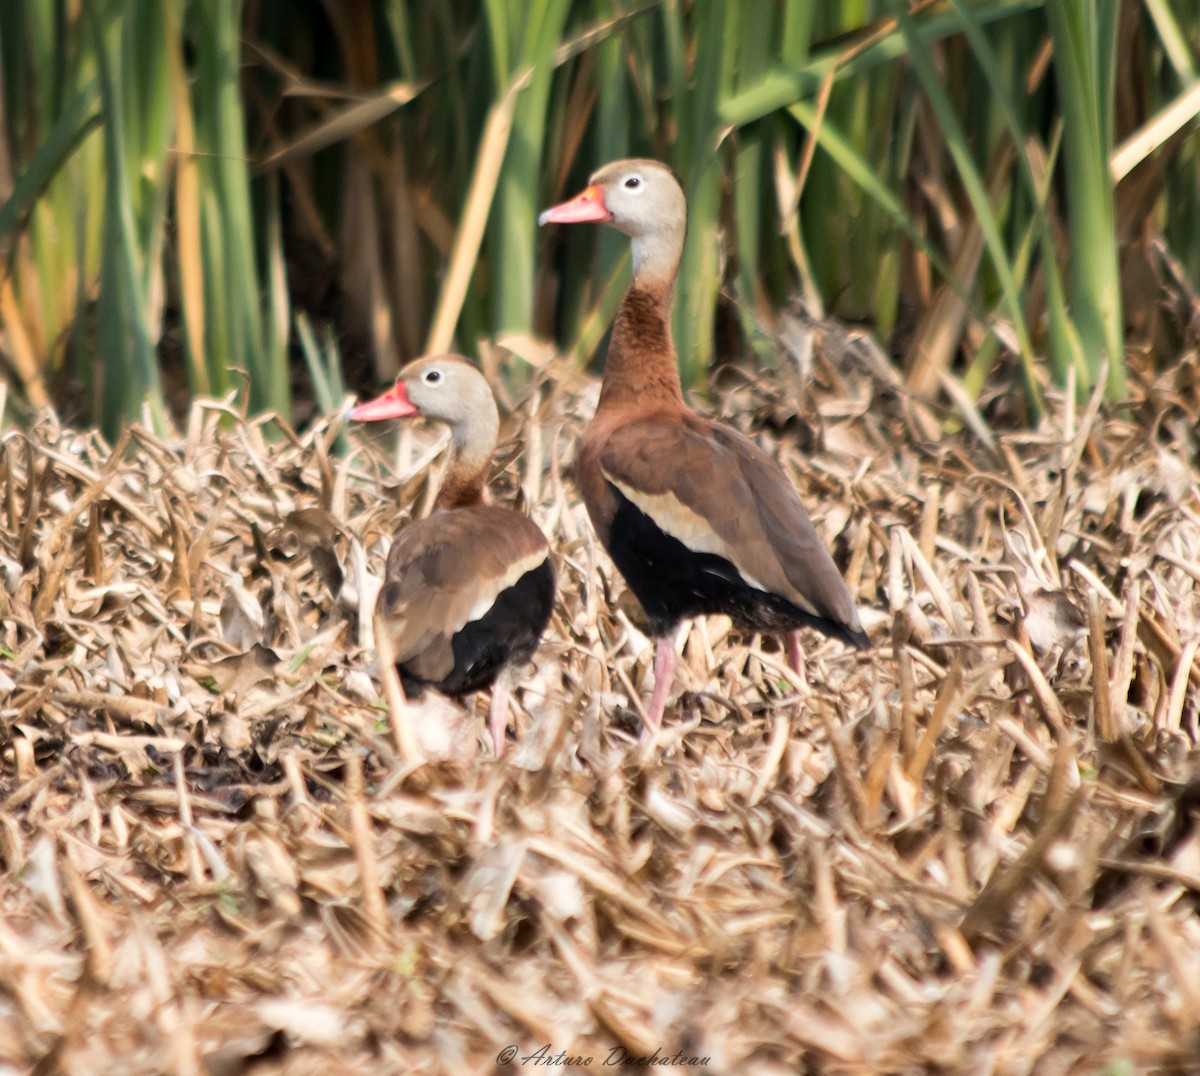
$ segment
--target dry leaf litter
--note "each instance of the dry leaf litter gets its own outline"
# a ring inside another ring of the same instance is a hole
[[[867,342],[794,323],[792,350],[774,372],[727,374],[709,406],[756,438],[788,467],[845,574],[876,645],[864,656],[807,635],[810,696],[799,703],[775,639],[742,636],[720,617],[694,623],[681,640],[680,692],[656,752],[636,742],[653,656],[636,607],[595,540],[572,482],[573,456],[597,386],[552,357],[508,411],[493,492],[532,514],[555,546],[562,595],[548,634],[516,695],[515,745],[501,765],[489,758],[481,697],[463,706],[428,694],[407,709],[416,747],[397,733],[375,663],[370,613],[392,527],[428,508],[441,438],[421,426],[377,439],[329,420],[300,437],[271,420],[245,421],[222,404],[197,404],[173,441],[134,427],[118,446],[50,423],[2,435],[0,639],[0,1073],[496,1072],[503,1047],[518,1047],[511,1072],[545,1059],[693,1058],[692,1072],[785,1073],[1194,1071],[1200,1060],[1200,755],[1198,748],[1200,509],[1196,435],[1200,378],[1192,354],[1117,417],[1058,398],[1036,432],[1005,432],[998,396],[955,424],[909,397]]]

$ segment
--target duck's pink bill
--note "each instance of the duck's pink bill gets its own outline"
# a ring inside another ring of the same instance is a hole
[[[612,218],[605,204],[601,188],[593,183],[573,199],[544,211],[539,217],[539,226],[548,223],[606,222]]]
[[[356,406],[350,413],[350,419],[360,421],[375,421],[403,417],[417,414],[419,410],[409,399],[403,382],[397,382],[391,390],[375,399]]]

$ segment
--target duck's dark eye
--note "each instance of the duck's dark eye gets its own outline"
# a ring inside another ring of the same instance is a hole
[[[435,369],[427,372],[424,376],[424,382],[431,384],[436,384],[442,379],[442,375],[440,371]]]
[[[631,176],[624,181],[625,188],[632,190],[637,189],[641,184],[641,178],[637,176]]]

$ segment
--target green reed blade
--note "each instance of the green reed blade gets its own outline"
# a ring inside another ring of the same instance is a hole
[[[1114,401],[1126,396],[1121,286],[1112,185],[1109,169],[1112,140],[1118,7],[1116,0],[1095,0],[1094,4],[1048,4],[1046,9],[1054,46],[1055,79],[1063,109],[1066,152],[1062,161],[1067,185],[1068,226],[1071,238],[1071,297],[1074,320],[1092,384],[1107,364],[1107,397]]]

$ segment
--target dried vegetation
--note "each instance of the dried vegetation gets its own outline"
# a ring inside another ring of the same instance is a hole
[[[197,405],[176,442],[135,430],[118,446],[49,424],[3,437],[0,710],[0,1070],[47,1072],[489,1072],[506,1044],[607,1058],[611,1049],[707,1057],[710,1073],[1182,1071],[1200,1055],[1200,777],[1197,747],[1200,625],[1199,372],[1191,354],[1117,418],[1063,403],[1036,433],[1006,433],[998,396],[955,433],[907,395],[865,343],[795,322],[789,361],[757,382],[728,375],[715,407],[777,453],[794,475],[863,608],[876,648],[863,656],[812,636],[808,656],[813,695],[799,711],[774,640],[741,638],[717,618],[693,625],[683,647],[680,696],[657,754],[637,747],[639,696],[648,687],[651,651],[611,566],[596,545],[570,478],[574,449],[596,388],[552,359],[528,395],[510,405],[496,493],[528,506],[559,553],[562,601],[518,698],[517,745],[499,766],[488,755],[481,711],[428,698],[410,712],[427,763],[405,761],[373,674],[369,609],[393,522],[427,502],[434,433],[407,431],[394,454],[349,432],[350,454],[335,454],[336,424],[281,438],[214,405]]]

